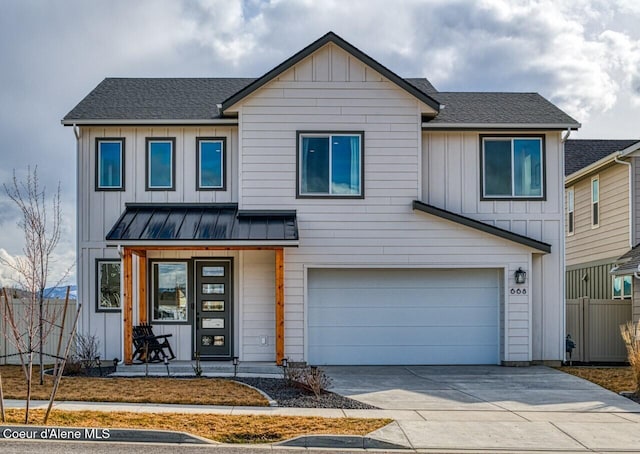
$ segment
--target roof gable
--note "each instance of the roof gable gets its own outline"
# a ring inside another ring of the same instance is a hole
[[[440,107],[440,103],[415,85],[402,78],[378,62],[344,40],[333,32],[329,32],[291,57],[225,100],[222,104],[222,111],[224,112],[232,106],[279,76],[289,69],[329,43],[333,43],[368,66],[372,68],[386,78],[433,109],[437,112]]]

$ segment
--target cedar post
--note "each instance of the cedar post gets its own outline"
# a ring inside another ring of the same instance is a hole
[[[133,353],[132,349],[133,325],[133,301],[132,256],[132,251],[128,248],[124,248],[123,257],[124,282],[123,297],[123,316],[124,334],[123,338],[124,346],[124,362],[128,365],[132,364],[132,357]]]
[[[276,322],[276,360],[277,364],[281,364],[284,357],[284,339],[285,333],[284,312],[284,250],[281,248],[275,251],[275,294],[276,312],[275,316]]]
[[[140,325],[148,322],[147,303],[147,259],[146,251],[143,250],[138,252],[138,267],[139,271],[138,282],[138,293],[139,297],[138,306],[138,317]]]

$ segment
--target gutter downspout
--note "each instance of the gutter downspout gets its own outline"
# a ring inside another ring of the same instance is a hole
[[[632,248],[634,247],[633,240],[633,224],[632,209],[633,205],[632,200],[633,191],[632,184],[632,164],[629,162],[620,160],[619,157],[615,157],[614,162],[618,164],[622,164],[628,166],[628,187],[629,185],[628,194],[628,203],[629,225],[629,247]]]
[[[561,158],[562,166],[561,171],[562,181],[561,186],[563,195],[562,200],[562,208],[563,230],[561,237],[561,249],[563,256],[562,258],[563,272],[562,286],[561,291],[564,298],[561,298],[562,304],[562,308],[560,316],[562,325],[561,331],[562,333],[560,343],[561,341],[561,352],[561,357],[563,357],[565,362],[567,358],[565,345],[564,343],[567,335],[566,328],[566,296],[566,271],[567,267],[566,260],[566,255],[564,252],[566,248],[564,228],[564,222],[566,210],[566,202],[564,182],[565,168],[564,158],[565,154],[565,144],[571,134],[571,128],[567,128],[565,134],[561,137],[562,151],[562,160]]]

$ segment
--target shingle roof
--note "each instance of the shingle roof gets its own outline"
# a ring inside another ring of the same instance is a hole
[[[438,92],[429,80],[425,78],[405,78],[405,80],[423,92],[428,94],[437,98]]]
[[[498,125],[511,125],[515,124],[530,125],[559,125],[578,127],[579,123],[550,102],[537,93],[468,92],[439,92],[434,95],[444,106],[436,117],[427,122],[430,126],[475,124]]]
[[[617,266],[613,268],[611,274],[618,275],[625,275],[632,274],[639,271],[638,266],[640,263],[640,244],[638,244],[616,260]]]
[[[295,211],[239,211],[237,204],[127,204],[124,212],[116,222],[106,237],[107,241],[130,242],[169,241],[201,241],[208,242],[231,241],[276,241],[289,242],[298,240],[297,224]]]
[[[62,120],[192,120],[213,119],[221,117],[217,105],[255,80],[248,78],[106,78],[73,109]]]
[[[565,176],[569,175],[597,161],[615,152],[623,150],[640,141],[639,139],[627,140],[603,140],[581,139],[574,139],[565,141]]]

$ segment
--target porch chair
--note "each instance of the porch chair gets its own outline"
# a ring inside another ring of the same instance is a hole
[[[173,334],[155,335],[150,324],[142,324],[133,327],[133,340],[134,346],[133,361],[146,362],[163,362],[165,358],[172,360],[175,356],[169,343],[168,338]]]

